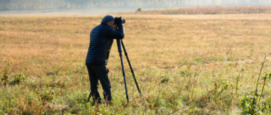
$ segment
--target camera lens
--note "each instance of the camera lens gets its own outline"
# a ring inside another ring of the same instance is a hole
[[[122,21],[123,24],[126,22],[124,18]]]

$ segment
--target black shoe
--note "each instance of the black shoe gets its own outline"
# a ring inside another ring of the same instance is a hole
[[[98,104],[98,105],[102,103],[101,99],[95,99],[97,100],[93,99],[92,107],[93,106],[97,104]]]
[[[113,105],[113,101],[111,100],[105,100],[107,106],[112,106]]]

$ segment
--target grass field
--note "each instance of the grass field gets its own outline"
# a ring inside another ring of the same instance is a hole
[[[142,92],[142,98],[140,98],[126,61],[125,66],[130,102],[127,106],[119,56],[115,41],[112,47],[108,65],[114,103],[111,107],[104,104],[97,106],[91,106],[90,102],[86,102],[90,89],[87,71],[85,64],[85,58],[89,43],[89,34],[92,28],[99,24],[102,16],[62,16],[0,17],[0,73],[1,77],[0,88],[0,114],[164,114],[228,114],[255,113],[271,114],[271,83],[268,77],[271,72],[271,30],[271,14],[251,14],[241,15],[232,14],[228,15],[122,15],[126,20],[124,42]],[[257,80],[260,76],[257,94],[255,92]],[[263,60],[266,55],[266,61]]]

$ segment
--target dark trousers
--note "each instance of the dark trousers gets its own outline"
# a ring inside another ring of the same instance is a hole
[[[96,65],[86,64],[88,70],[90,83],[91,88],[91,92],[90,94],[95,102],[96,101],[101,102],[101,98],[98,91],[98,80],[99,80],[102,86],[104,93],[103,91],[104,98],[105,100],[110,101],[112,100],[111,93],[111,87],[110,82],[108,76],[108,72],[109,72],[105,65]]]

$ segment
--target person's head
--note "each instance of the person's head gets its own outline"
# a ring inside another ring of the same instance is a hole
[[[113,28],[115,23],[115,17],[112,15],[106,15],[102,20],[101,24],[105,24]]]

